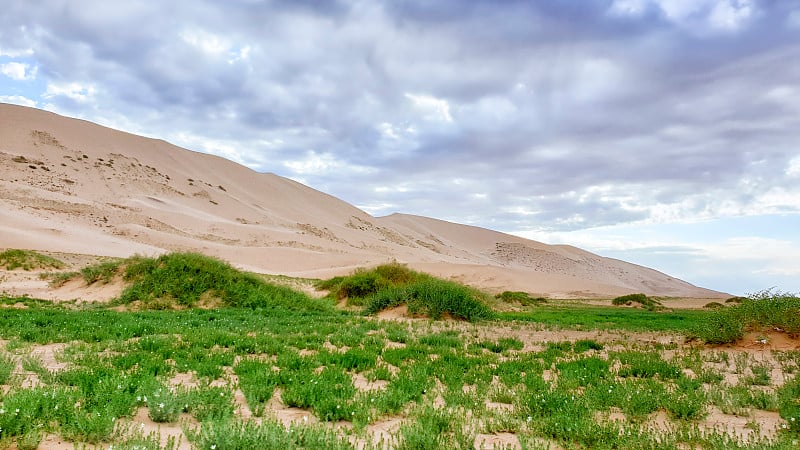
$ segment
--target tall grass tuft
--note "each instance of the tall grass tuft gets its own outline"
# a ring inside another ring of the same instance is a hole
[[[364,311],[368,314],[372,314],[382,310],[402,304],[406,304],[410,313],[425,315],[437,320],[443,318],[447,314],[455,318],[473,321],[489,319],[493,317],[493,312],[485,303],[485,295],[474,289],[456,283],[427,276],[423,276],[418,280],[403,286],[398,286],[381,290],[369,298]]]

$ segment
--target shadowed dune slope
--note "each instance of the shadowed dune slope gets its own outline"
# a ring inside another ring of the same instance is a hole
[[[613,296],[633,292],[667,296],[718,297],[720,293],[703,289],[647,268],[599,256],[570,246],[553,246],[489,230],[404,214],[376,218],[341,200],[285,178],[253,170],[220,157],[190,151],[159,140],[142,137],[31,108],[0,104],[0,248],[20,248],[110,256],[153,255],[169,251],[197,251],[224,259],[246,270],[290,275],[324,277],[395,259],[416,268],[492,291],[516,290],[561,296]]]

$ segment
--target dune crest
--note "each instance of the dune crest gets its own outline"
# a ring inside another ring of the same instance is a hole
[[[413,268],[493,291],[514,290],[561,297],[605,297],[637,292],[661,296],[712,298],[725,294],[700,288],[651,269],[603,257],[569,246],[553,246],[489,230],[404,214],[376,218],[341,200],[275,174],[260,173],[220,157],[190,151],[159,140],[142,137],[32,108],[0,104],[0,248],[18,248],[108,256],[154,255],[170,251],[196,251],[221,258],[247,270],[297,276],[326,277],[393,260],[409,264]]]

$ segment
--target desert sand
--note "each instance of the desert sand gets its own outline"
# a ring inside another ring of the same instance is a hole
[[[32,108],[0,104],[0,248],[17,248],[91,255],[125,257],[135,254],[150,256],[172,251],[195,251],[224,259],[237,267],[257,272],[319,278],[348,273],[356,268],[395,260],[416,269],[469,284],[491,292],[515,290],[559,298],[608,297],[637,292],[655,296],[706,298],[723,298],[726,294],[704,289],[652,269],[601,256],[570,246],[553,246],[494,231],[406,214],[374,217],[341,200],[275,174],[257,172],[224,158],[182,149],[163,141],[142,137]]]

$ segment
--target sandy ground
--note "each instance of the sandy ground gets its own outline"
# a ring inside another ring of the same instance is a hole
[[[800,350],[800,342],[773,332],[768,337],[751,335],[736,345],[714,347],[683,343],[680,336],[659,333],[595,332],[541,329],[534,324],[490,327],[459,322],[431,322],[427,320],[405,318],[407,324],[418,331],[459,330],[478,339],[494,339],[511,337],[522,340],[526,345],[520,352],[540,351],[549,342],[575,341],[581,339],[592,339],[604,345],[604,350],[594,352],[600,355],[630,347],[633,341],[639,346],[651,344],[675,344],[660,352],[668,360],[691,354],[698,354],[706,361],[703,365],[724,375],[723,385],[735,386],[745,377],[752,376],[749,367],[755,364],[771,367],[773,387],[778,387],[785,381],[781,361],[775,357],[774,350]],[[726,414],[712,406],[706,417],[697,423],[700,429],[723,432],[741,439],[774,437],[785,423],[776,412],[752,410],[743,415]],[[189,415],[183,415],[176,424],[157,424],[148,417],[147,408],[140,408],[132,418],[121,421],[121,425],[135,428],[147,434],[158,433],[164,444],[170,436],[178,440],[180,449],[191,448],[183,433],[183,427],[194,428],[197,424]],[[279,388],[268,403],[264,417],[276,419],[287,426],[293,423],[320,423],[310,411],[285,406],[281,400],[281,392]],[[397,416],[384,418],[369,425],[362,437],[353,437],[353,443],[360,447],[369,442],[391,442],[405,417]],[[60,354],[68,344],[32,345],[27,351],[29,356],[37,359],[50,371],[64,370],[69,365],[61,360]],[[238,385],[238,379],[230,368],[226,368],[224,376],[212,382],[212,386],[234,386],[235,415],[243,419],[259,421],[263,418],[254,417]],[[515,433],[502,432],[494,434],[477,434],[475,448],[522,448]],[[662,410],[651,415],[643,426],[668,434],[676,425]],[[177,373],[168,381],[171,386],[195,387],[199,384],[193,373]],[[359,390],[370,391],[385,389],[385,383],[368,381],[361,376],[354,374],[354,384]],[[45,437],[41,448],[65,449],[73,448],[73,444],[51,434]],[[39,384],[36,374],[24,371],[19,364],[14,374],[23,377],[22,386],[31,387]],[[613,410],[597,418],[602,421],[625,421],[625,415]],[[487,407],[497,410],[513,410],[514,405],[488,402]],[[327,425],[336,428],[352,428],[349,422],[340,422]],[[551,381],[555,379],[552,371],[544,374]],[[735,361],[745,361],[744,369]],[[724,353],[729,356],[723,360],[720,355]]]

